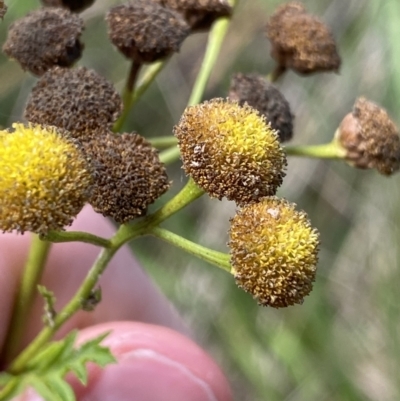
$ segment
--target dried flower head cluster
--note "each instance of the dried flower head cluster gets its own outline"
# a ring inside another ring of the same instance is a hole
[[[46,71],[55,66],[69,67],[78,59],[81,57],[83,46],[79,39],[84,28],[83,21],[79,16],[70,13],[68,10],[59,8],[45,8],[31,12],[26,16],[16,21],[10,26],[7,38],[2,50],[11,58],[16,59],[24,70],[28,70],[32,73],[39,76],[43,75]]]
[[[51,230],[62,230],[64,226],[69,225],[74,217],[78,214],[89,197],[92,178],[90,164],[76,143],[65,133],[55,128],[32,124],[25,126],[21,124],[13,124],[14,132],[0,131],[0,230],[7,231],[45,233]]]
[[[183,41],[188,35],[190,31],[189,27],[180,15],[174,11],[163,7],[158,4],[148,0],[136,0],[112,8],[107,15],[106,19],[108,26],[108,31],[111,42],[128,58],[133,59],[141,63],[149,63],[167,57],[174,52],[178,51]]]
[[[107,133],[96,137],[91,141],[85,144],[86,151],[94,161],[96,169],[95,183],[90,202],[94,209],[105,216],[109,216],[119,223],[124,223],[145,214],[147,207],[169,189],[169,183],[165,168],[160,161],[156,150],[142,137],[136,133],[116,135],[111,133]]]
[[[277,131],[281,142],[287,141],[291,139],[293,135],[293,116],[291,113],[289,104],[280,91],[263,77],[257,74],[243,74],[239,73],[234,76],[231,81],[229,96],[231,100],[236,101],[241,105],[247,104],[260,112],[270,124],[273,129]]]
[[[336,137],[340,144],[347,151],[346,158],[351,164],[359,168],[376,168],[381,174],[390,175],[399,170],[400,166],[400,144],[399,131],[384,109],[364,98],[358,98],[354,106],[352,113],[348,114],[343,120],[336,134]]]
[[[122,100],[112,84],[94,71],[82,67],[71,69],[54,68],[50,70],[40,78],[30,94],[25,112],[25,118],[31,122],[52,125],[69,131],[80,140],[84,140],[101,131],[111,128],[122,110]]]
[[[303,5],[299,2],[294,1],[280,6],[270,18],[267,24],[267,34],[272,46],[271,54],[281,67],[292,69],[297,72],[303,74],[326,71],[338,71],[341,63],[333,36],[328,27],[316,17],[307,13]]]
[[[8,8],[6,4],[5,5],[4,0],[0,0],[0,18],[3,19],[6,13]]]
[[[258,203],[247,205],[240,210],[231,220],[229,245],[231,254],[231,263],[237,284],[246,291],[251,293],[261,305],[267,305],[278,308],[302,303],[305,296],[310,293],[315,277],[318,258],[319,235],[316,229],[312,227],[306,214],[302,211],[295,211],[295,205],[283,199],[272,197],[263,199]]]
[[[275,195],[277,188],[281,185],[286,164],[286,157],[279,143],[278,137],[265,120],[256,110],[247,105],[239,106],[236,102],[220,99],[214,99],[195,106],[188,107],[185,111],[174,131],[178,141],[185,172],[193,178],[195,182],[211,196],[220,199],[224,197],[242,204],[256,201],[262,197]]]
[[[44,6],[55,7],[63,7],[68,9],[72,12],[80,12],[89,7],[93,4],[95,0],[41,0],[41,1]]]
[[[153,0],[164,6],[175,10],[181,14],[189,25],[192,31],[197,31],[208,30],[216,20],[222,17],[229,17],[232,13],[232,7],[227,0]]]

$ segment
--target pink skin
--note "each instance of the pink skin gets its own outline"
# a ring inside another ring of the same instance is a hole
[[[175,310],[143,272],[126,246],[116,254],[100,281],[103,299],[94,312],[79,312],[59,331],[58,338],[74,328],[80,328],[79,341],[83,341],[108,331],[112,331],[103,343],[109,346],[119,363],[102,369],[89,365],[89,386],[83,387],[71,376],[71,380],[79,401],[160,401],[231,401],[232,397],[227,381],[218,367],[206,353],[188,337],[188,331]],[[82,243],[56,244],[52,249],[42,281],[45,286],[57,295],[57,311],[70,299],[98,254],[100,248]],[[0,350],[3,345],[11,313],[13,299],[27,254],[30,240],[29,235],[1,234],[0,239],[0,333]],[[85,207],[70,229],[86,231],[109,238],[114,232],[112,225],[89,207]],[[25,346],[41,328],[42,301],[38,296],[33,304],[23,341]],[[42,399],[29,391],[17,401],[34,401]]]

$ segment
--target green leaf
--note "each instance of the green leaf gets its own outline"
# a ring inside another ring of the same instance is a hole
[[[82,384],[86,385],[88,374],[86,364],[89,362],[95,363],[101,367],[116,361],[109,349],[100,345],[101,341],[109,334],[107,333],[102,335],[81,345],[77,348],[74,348],[77,332],[72,332],[67,337],[60,341],[55,341],[50,343],[45,347],[29,362],[24,371],[19,374],[15,375],[6,372],[0,373],[0,401],[6,401],[11,399],[22,392],[29,387],[33,387],[37,393],[47,401],[76,401],[74,393],[70,385],[64,379],[68,372],[74,373]]]

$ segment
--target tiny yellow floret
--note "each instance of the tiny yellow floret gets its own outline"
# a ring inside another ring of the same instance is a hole
[[[318,258],[319,235],[317,230],[312,227],[306,213],[295,209],[296,205],[285,200],[274,197],[262,199],[259,203],[244,206],[231,220],[229,247],[230,247],[232,270],[238,286],[250,293],[263,305],[267,305],[277,308],[302,303],[305,296],[310,293],[315,277]]]
[[[21,233],[27,231],[44,234],[50,230],[59,230],[72,222],[72,218],[79,213],[89,196],[92,179],[90,165],[78,146],[66,133],[53,127],[30,124],[26,125],[15,123],[12,131],[0,131],[0,230],[7,231],[15,230]]]

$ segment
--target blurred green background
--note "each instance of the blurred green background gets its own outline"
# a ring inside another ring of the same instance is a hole
[[[182,313],[198,342],[207,349],[224,369],[232,385],[237,400],[246,401],[400,400],[400,268],[398,243],[400,239],[399,176],[386,178],[373,171],[355,170],[343,163],[295,158],[290,158],[286,179],[278,194],[295,202],[308,213],[314,225],[320,230],[322,242],[318,274],[314,290],[303,305],[281,310],[259,307],[251,297],[239,290],[229,275],[155,239],[145,238],[133,243],[132,247],[149,273]],[[400,2],[396,0],[304,0],[309,11],[320,16],[333,30],[343,62],[340,74],[320,74],[305,78],[290,72],[277,84],[290,103],[295,120],[294,144],[313,144],[329,142],[344,115],[349,112],[356,98],[362,95],[386,108],[395,121],[400,122]],[[187,40],[178,55],[173,58],[131,113],[127,127],[147,136],[169,135],[184,109],[201,62],[207,35],[197,34]],[[241,0],[204,98],[226,96],[230,78],[233,72],[257,72],[266,74],[274,68],[264,30],[267,18],[282,1],[273,0]],[[218,250],[226,250],[228,220],[236,210],[231,202],[211,200],[203,197],[164,224],[176,233]],[[93,6],[82,14],[86,21],[84,58],[78,63],[93,68],[110,79],[121,91],[129,63],[111,47],[107,39],[104,15],[109,7],[119,1],[97,0]],[[5,127],[20,119],[27,97],[35,79],[0,54],[0,124]],[[5,38],[7,25],[38,6],[38,1],[6,0],[9,10],[0,28],[2,43]],[[186,180],[178,162],[168,168],[174,186],[162,202],[181,188]]]

